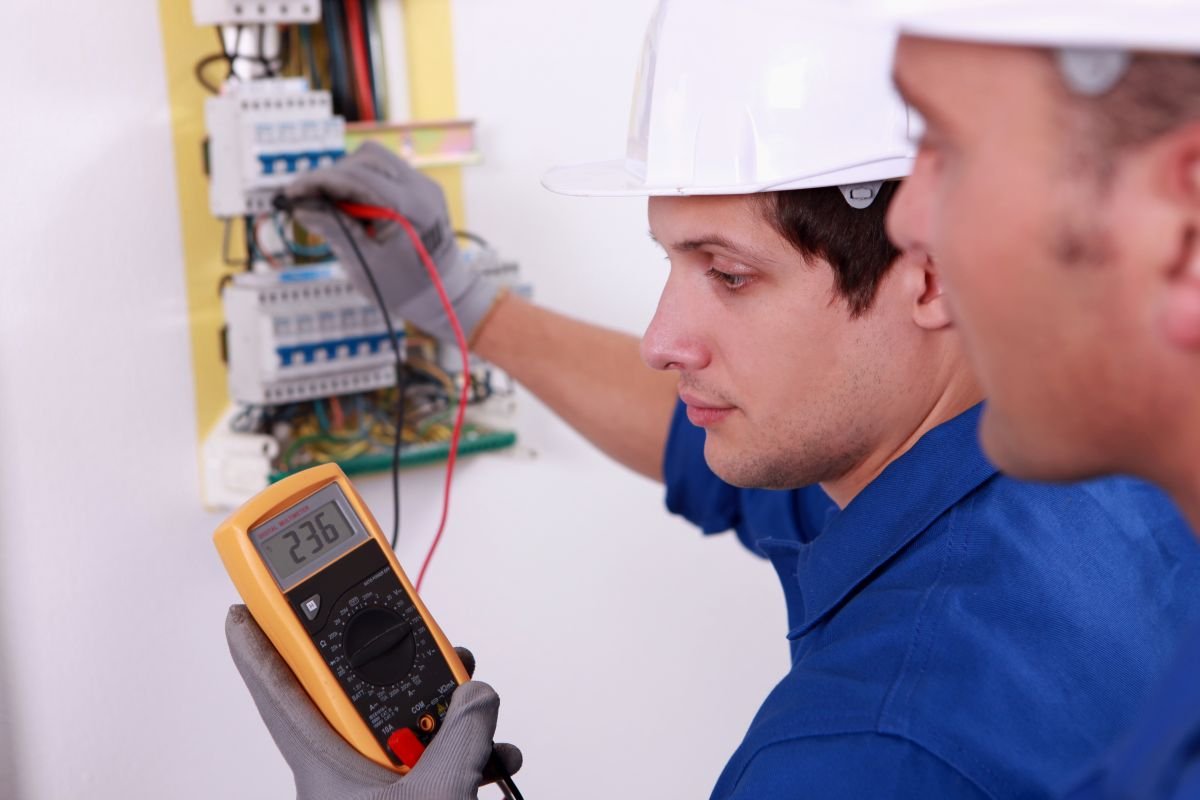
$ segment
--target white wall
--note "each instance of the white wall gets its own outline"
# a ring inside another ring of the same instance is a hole
[[[185,296],[160,39],[154,2],[55,5],[25,1],[20,24],[4,27],[0,63],[8,76],[2,92],[0,221],[7,255],[0,311],[0,721],[12,740],[17,782],[1,779],[0,797],[66,798],[286,798],[291,782],[228,658],[222,632],[224,608],[236,599],[208,538],[219,518],[199,508]],[[518,782],[528,797],[704,797],[760,700],[786,666],[783,613],[773,572],[725,537],[707,542],[662,510],[660,489],[608,463],[531,399],[523,398],[519,424],[523,442],[538,454],[479,458],[461,465],[448,536],[427,582],[426,599],[452,637],[477,651],[480,676],[496,685],[504,698],[500,737],[520,743],[528,760]],[[552,162],[620,153],[647,0],[618,0],[585,6],[553,0],[458,0],[455,9],[461,111],[480,118],[487,163],[468,172],[470,224],[524,264],[544,303],[636,332],[648,318],[665,269],[647,241],[641,202],[558,199],[539,188],[537,174]],[[405,474],[403,562],[414,566],[434,531],[441,475],[437,469]],[[381,519],[391,516],[387,480],[373,477],[359,484]]]

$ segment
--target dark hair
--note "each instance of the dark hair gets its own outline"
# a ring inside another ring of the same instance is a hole
[[[804,258],[825,260],[833,269],[838,294],[848,303],[852,318],[860,316],[870,309],[882,280],[900,253],[887,237],[885,223],[888,208],[899,186],[899,181],[888,181],[883,184],[875,201],[867,209],[857,209],[850,206],[839,188],[833,187],[776,192],[763,195],[767,220]]]

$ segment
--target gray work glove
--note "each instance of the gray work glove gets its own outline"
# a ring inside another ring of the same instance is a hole
[[[460,260],[442,189],[435,182],[418,172],[392,152],[377,143],[368,141],[340,162],[301,177],[285,189],[286,196],[295,203],[294,217],[305,227],[326,239],[358,290],[368,299],[375,299],[370,283],[344,232],[328,206],[314,201],[319,198],[380,206],[399,212],[413,224],[435,264],[467,339],[492,307],[500,287]],[[456,343],[452,328],[425,268],[407,233],[395,221],[372,222],[372,236],[362,222],[341,216],[373,273],[385,306],[394,313],[444,342]]]
[[[500,698],[489,685],[472,680],[455,690],[444,723],[412,771],[402,777],[359,754],[328,723],[243,604],[230,607],[226,622],[226,634],[232,656],[268,729],[294,775],[298,800],[475,800],[493,749],[493,740]],[[521,752],[511,745],[500,745],[494,750],[498,766],[511,776],[521,765]],[[470,672],[474,669],[473,656],[462,650]]]

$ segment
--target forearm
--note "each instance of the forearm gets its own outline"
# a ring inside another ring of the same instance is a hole
[[[642,362],[636,337],[576,320],[536,306],[512,294],[502,297],[474,334],[473,352],[505,370],[602,451],[624,465],[652,479],[662,481],[662,460],[676,393],[675,374],[653,371]]]

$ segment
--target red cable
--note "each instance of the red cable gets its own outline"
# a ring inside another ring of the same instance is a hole
[[[437,271],[437,267],[411,223],[402,215],[388,208],[340,201],[337,208],[354,218],[366,220],[391,220],[400,224],[411,240],[435,288],[452,327],[462,360],[462,387],[448,456],[441,518],[436,535],[429,549],[419,572],[415,587],[419,593],[426,572],[443,535],[447,523],[453,474],[469,395],[470,379],[469,351],[465,335]]]
[[[366,33],[363,22],[361,0],[346,0],[345,9],[347,24],[347,34],[355,76],[355,87],[360,119],[364,121],[375,121],[377,117],[371,87],[369,65],[368,67],[365,42]]]

